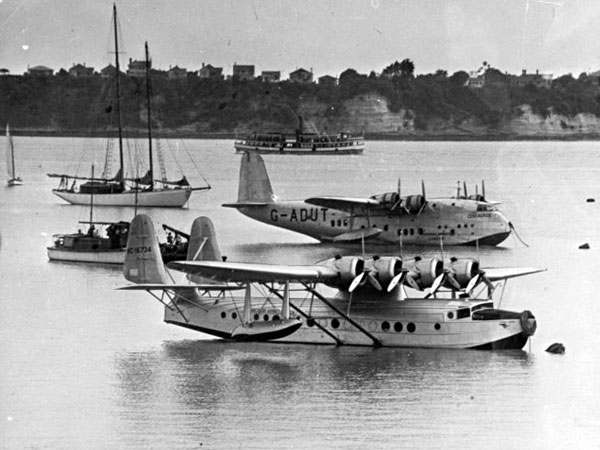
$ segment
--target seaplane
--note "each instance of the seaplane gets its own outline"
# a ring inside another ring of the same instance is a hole
[[[396,191],[373,195],[367,198],[358,198],[323,196],[308,198],[304,200],[278,201],[275,195],[262,157],[255,153],[247,153],[242,156],[239,178],[238,200],[234,203],[226,203],[222,206],[236,209],[248,217],[267,224],[301,233],[321,241],[341,244],[356,243],[366,240],[373,244],[396,245],[400,240],[407,245],[437,245],[442,237],[444,245],[499,245],[514,231],[514,227],[498,209],[498,202],[486,200],[485,186],[482,182],[481,193],[468,195],[466,185],[462,191],[458,189],[457,196],[448,198],[427,198],[424,183],[420,194],[402,196],[400,180]]]
[[[493,294],[498,291],[504,292],[508,279],[543,271],[543,268],[482,268],[475,258],[458,258],[416,257],[405,259],[395,256],[338,256],[309,265],[282,265],[247,262],[231,262],[221,255],[214,226],[209,218],[199,216],[192,225],[187,260],[163,263],[152,220],[146,215],[137,215],[131,223],[123,272],[126,279],[135,283],[118,289],[146,291],[163,304],[165,322],[231,341],[258,341],[284,343],[464,349],[522,349],[537,328],[536,319],[530,311],[514,312],[494,307]],[[176,282],[170,271],[183,272],[183,281]]]

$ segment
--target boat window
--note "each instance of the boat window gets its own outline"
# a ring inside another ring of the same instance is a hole
[[[274,315],[272,318],[272,321],[276,321],[280,320],[280,317],[278,315]]]
[[[455,230],[453,229],[451,229],[450,232],[451,235],[455,235]]]
[[[460,319],[470,317],[470,314],[471,312],[469,308],[461,308],[457,310],[457,314],[456,315],[457,319]]]
[[[340,324],[339,320],[337,318],[333,318],[335,319],[332,319],[331,324],[332,328],[336,329],[339,328]]]
[[[397,235],[400,236],[402,231],[399,227],[397,230]]]
[[[224,312],[221,313],[221,318],[224,318],[222,319],[226,318],[226,313]]]
[[[414,228],[410,228],[410,235],[413,236],[414,234]]]
[[[388,231],[389,227],[388,224],[385,224],[383,229],[385,230],[383,231]]]
[[[408,235],[408,229],[403,229],[403,235],[406,236]]]
[[[448,319],[453,319],[454,317],[454,313],[452,312],[448,312],[447,315]]]
[[[341,227],[341,225],[342,223],[340,219],[338,219],[337,222],[337,226],[340,227]]]
[[[384,321],[381,326],[382,330],[387,332],[388,331],[390,330],[390,323],[386,321]]]
[[[265,321],[268,321],[269,319],[269,315],[265,314],[263,317],[264,322]]]
[[[438,323],[437,322],[434,326],[435,330],[439,330],[438,331],[441,329],[441,325]]]
[[[237,317],[237,313],[233,312],[231,315],[232,319],[236,319]]]
[[[397,332],[401,332],[403,328],[403,327],[402,323],[398,322],[397,321],[394,325],[394,330]]]
[[[334,227],[335,227],[335,220],[331,220],[331,226]]]
[[[259,319],[259,314],[254,314],[254,316],[253,316],[255,321],[258,321]]]
[[[423,228],[419,228],[418,230],[418,234],[421,235],[423,235],[424,231]]]
[[[407,326],[407,331],[411,333],[413,333],[416,329],[416,327],[414,323],[409,323]]]

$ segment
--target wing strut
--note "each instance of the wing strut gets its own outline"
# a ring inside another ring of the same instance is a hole
[[[338,347],[345,344],[336,336],[331,332],[321,325],[316,321],[314,321],[314,325],[318,327],[322,331],[328,335],[335,341]],[[292,302],[289,302],[289,306],[296,311],[306,319],[310,319],[311,317],[298,307]],[[265,283],[260,283],[265,287],[273,294],[283,300],[284,300],[284,296],[281,295],[278,290],[273,288]]]
[[[323,296],[313,289],[310,289],[306,283],[302,282],[302,286],[303,285],[314,295],[329,307],[350,323],[361,332],[366,336],[373,341],[373,346],[377,347],[381,347],[382,345],[381,341],[375,337],[364,328],[357,322],[352,319],[346,314],[337,308],[331,303]]]

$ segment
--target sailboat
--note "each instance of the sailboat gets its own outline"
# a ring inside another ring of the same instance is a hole
[[[210,189],[210,185],[195,188],[191,186],[185,176],[179,181],[168,181],[165,177],[156,180],[154,176],[151,123],[150,79],[150,66],[147,43],[145,44],[146,62],[146,80],[148,131],[148,148],[149,170],[142,178],[126,178],[124,169],[123,134],[121,119],[120,92],[121,88],[120,79],[119,52],[117,26],[117,12],[115,4],[113,10],[115,48],[116,84],[116,114],[117,118],[119,158],[120,167],[116,175],[111,178],[109,174],[98,178],[81,177],[64,174],[48,174],[49,177],[60,178],[59,188],[53,190],[54,194],[71,204],[86,205],[90,203],[90,196],[94,194],[96,206],[130,206],[155,207],[184,207],[188,201],[193,191]],[[85,181],[77,188],[76,186],[78,180]]]
[[[14,157],[14,146],[12,137],[9,130],[9,126],[7,123],[6,127],[7,149],[7,168],[8,176],[7,185],[10,186],[22,185],[23,183],[22,179],[16,176],[15,164]]]

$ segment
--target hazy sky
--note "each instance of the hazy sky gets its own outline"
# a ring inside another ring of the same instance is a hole
[[[117,4],[125,53],[121,60],[143,59],[143,42],[148,40],[154,67],[164,69],[177,65],[190,70],[198,70],[204,62],[222,68],[230,75],[234,63],[255,65],[257,74],[264,70],[280,70],[284,78],[297,68],[313,69],[316,76],[327,74],[336,75],[350,67],[361,73],[378,72],[394,61],[409,58],[415,63],[417,73],[429,73],[441,68],[450,72],[478,69],[484,60],[502,71],[518,73],[523,69],[558,75],[600,70],[600,1],[596,0],[120,0]],[[21,75],[29,66],[44,65],[56,70],[80,63],[100,69],[113,60],[110,27],[113,1],[104,0],[0,0],[0,67]]]

